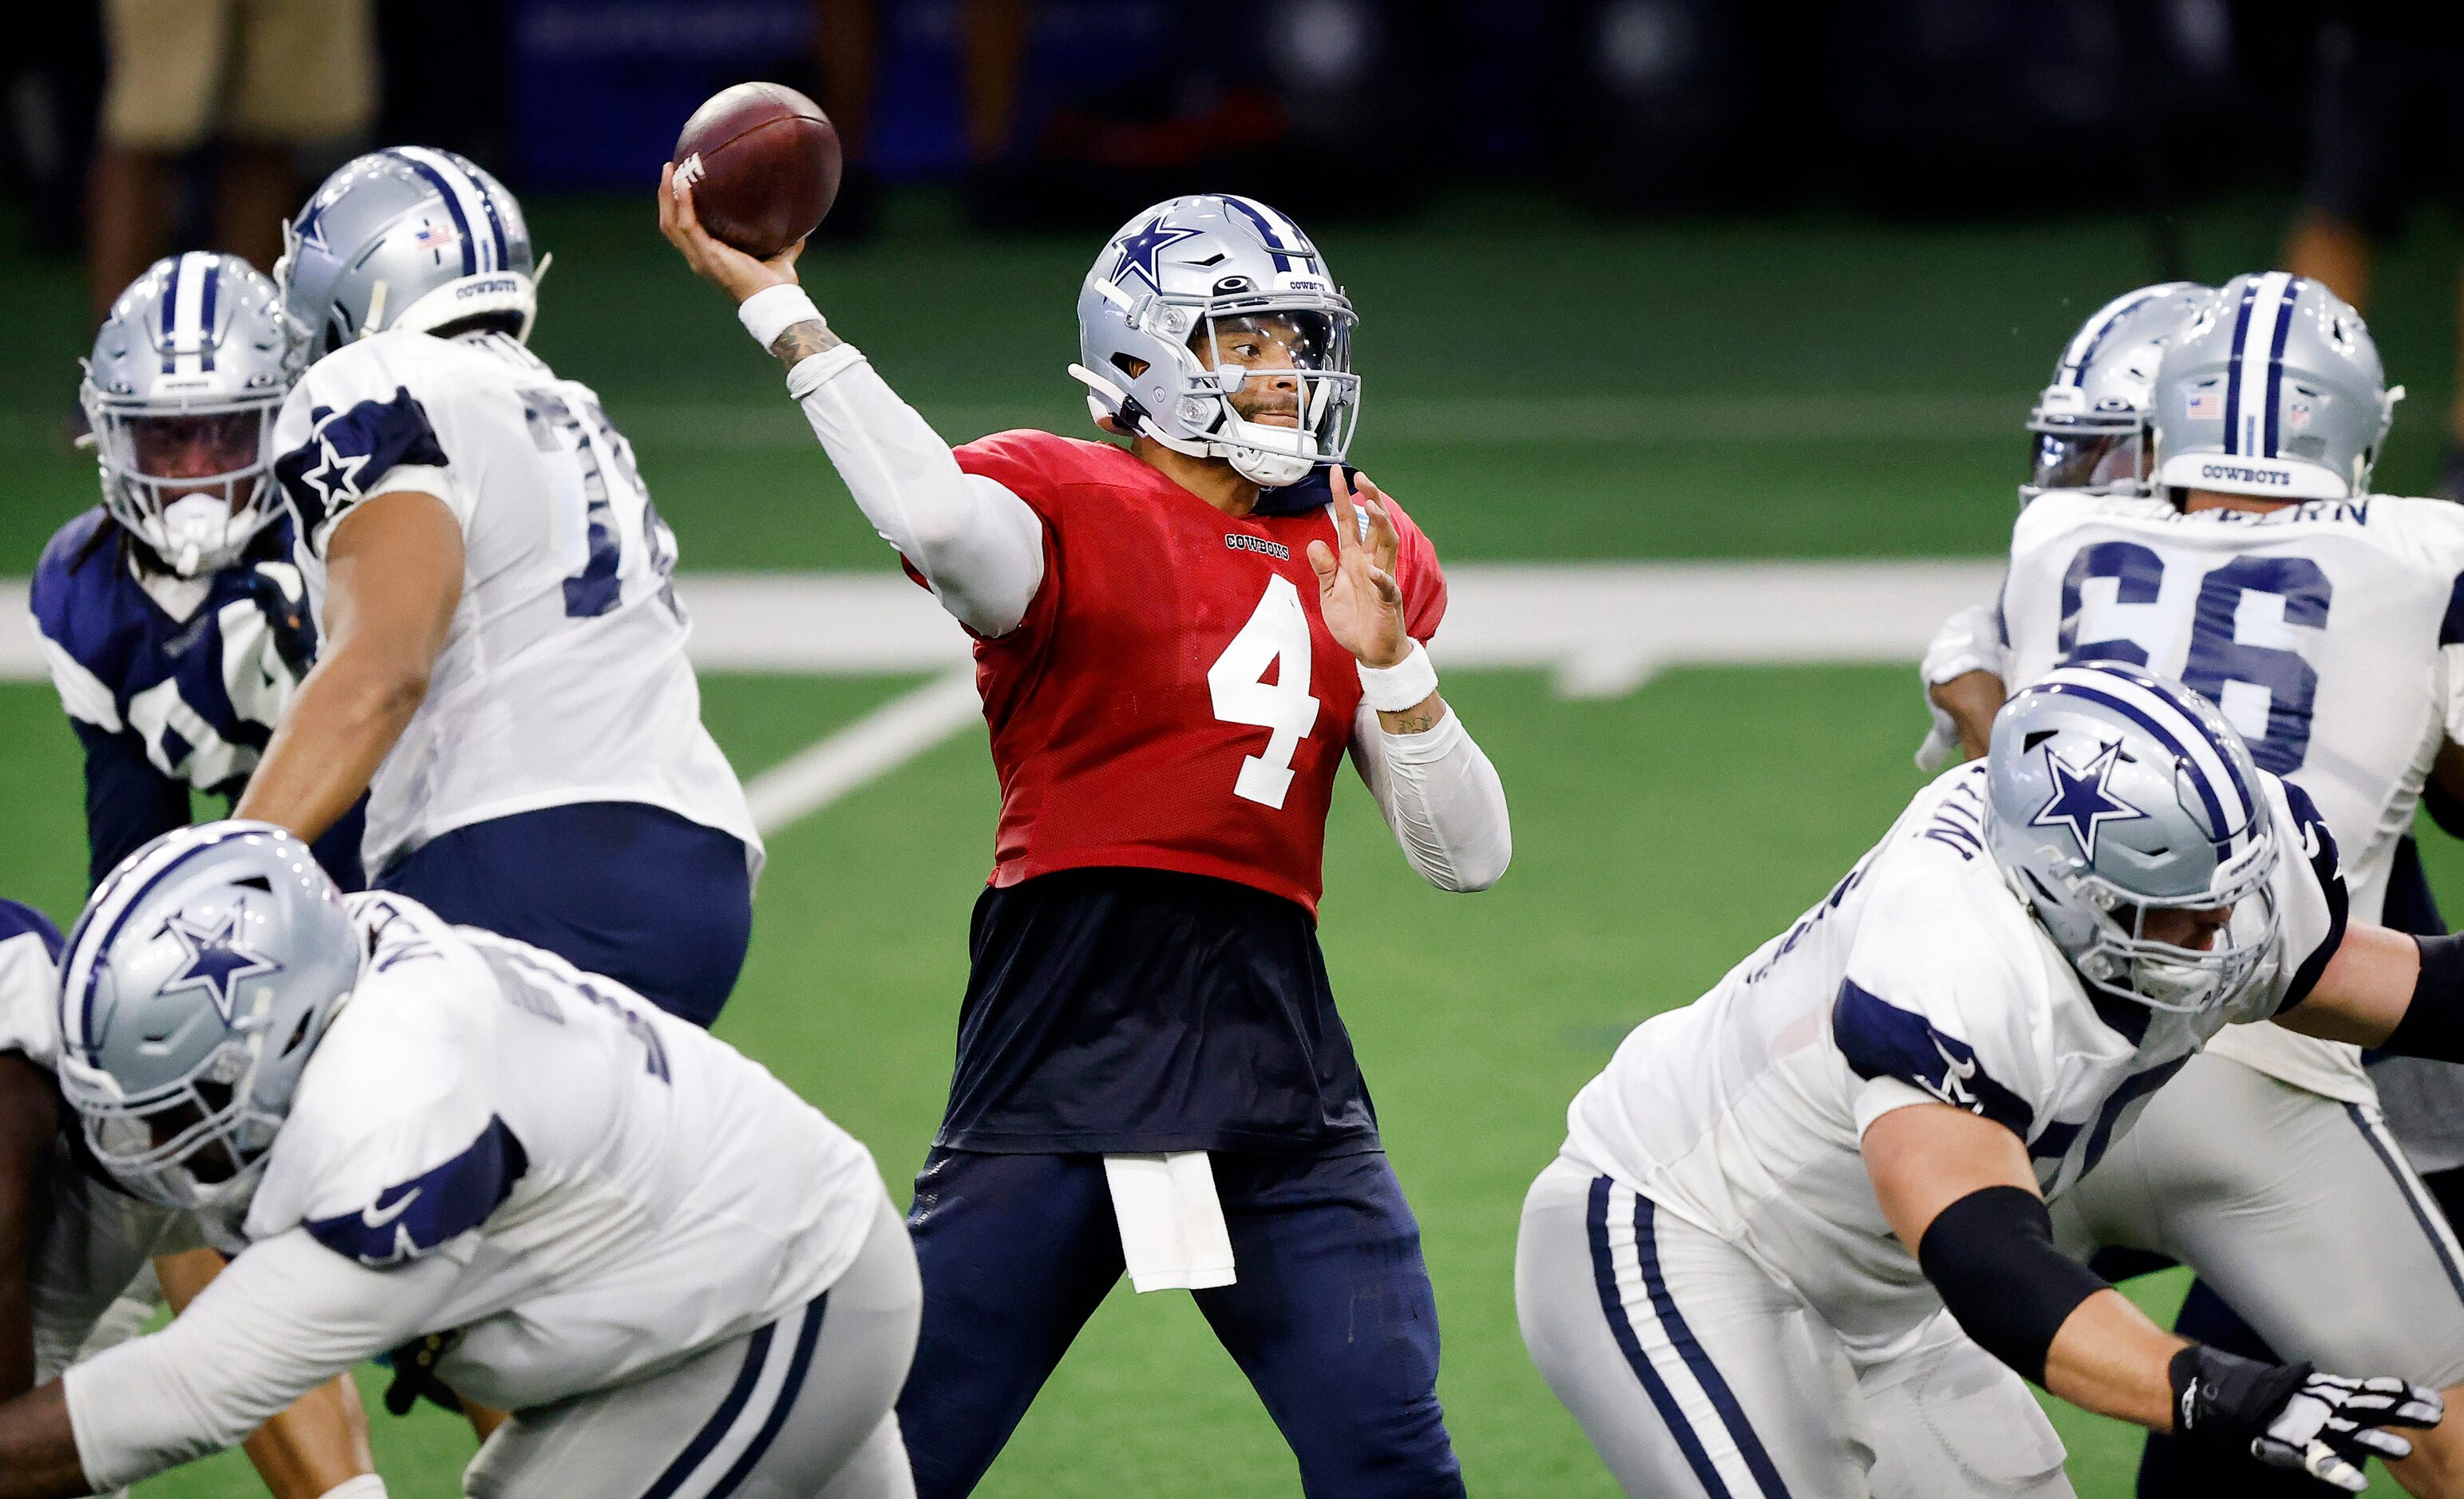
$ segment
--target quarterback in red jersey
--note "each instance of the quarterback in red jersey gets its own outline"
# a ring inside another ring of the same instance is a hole
[[[1108,243],[1081,288],[1079,379],[1106,443],[1013,430],[951,451],[825,323],[794,278],[795,252],[759,262],[708,237],[671,177],[661,191],[661,227],[697,272],[736,297],[747,330],[789,368],[788,386],[868,518],[971,635],[1002,800],[992,877],[977,907],[951,1098],[910,1213],[927,1294],[924,1328],[900,1410],[921,1496],[970,1493],[1084,1322],[1126,1268],[1138,1290],[1187,1287],[1294,1448],[1307,1494],[1427,1498],[1463,1492],[1436,1395],[1438,1324],[1415,1222],[1393,1175],[1315,938],[1325,824],[1340,759],[1349,752],[1414,868],[1441,889],[1481,891],[1503,875],[1511,843],[1499,777],[1442,697],[1423,646],[1444,614],[1445,584],[1430,541],[1378,488],[1342,466],[1359,399],[1349,358],[1353,311],[1299,227],[1255,199],[1180,197],[1139,213]]]

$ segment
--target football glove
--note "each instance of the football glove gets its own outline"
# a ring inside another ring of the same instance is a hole
[[[2266,1364],[2193,1344],[2176,1354],[2167,1368],[2174,1399],[2175,1434],[2187,1441],[2249,1454],[2267,1466],[2302,1472],[2351,1493],[2367,1487],[2361,1466],[2371,1456],[2396,1461],[2410,1455],[2410,1442],[2386,1427],[2431,1427],[2441,1420],[2444,1405],[2438,1392],[2393,1378],[2353,1378],[2317,1373],[2307,1362],[2289,1366]]]

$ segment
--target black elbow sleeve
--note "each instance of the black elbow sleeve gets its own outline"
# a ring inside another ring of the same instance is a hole
[[[2049,1211],[2040,1197],[2016,1186],[1997,1185],[1971,1192],[1942,1210],[1925,1229],[1918,1251],[1920,1266],[1964,1331],[1975,1342],[2034,1383],[2042,1384],[2051,1342],[2063,1323],[2084,1299],[2108,1286],[2105,1281],[2055,1248]]]
[[[2412,996],[2400,1021],[2380,1048],[2390,1053],[2451,1062],[2464,1062],[2464,936],[2415,936],[2420,954],[2420,970]]]

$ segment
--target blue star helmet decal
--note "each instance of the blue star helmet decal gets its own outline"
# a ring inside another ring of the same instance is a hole
[[[167,919],[165,930],[180,943],[187,959],[181,970],[162,986],[165,994],[204,987],[226,1025],[234,1019],[236,983],[244,980],[280,971],[281,964],[245,945],[238,931],[244,916],[244,905],[235,899],[216,925],[189,921],[185,915],[173,915]]]
[[[2029,827],[2065,827],[2072,834],[2085,859],[2094,861],[2099,827],[2103,822],[2145,819],[2147,813],[2111,794],[2107,785],[2116,766],[2120,743],[2107,743],[2085,768],[2074,767],[2058,756],[2050,742],[2043,749],[2055,789],[2047,804],[2031,818]]]
[[[1120,256],[1111,273],[1112,281],[1126,290],[1133,276],[1142,279],[1155,292],[1161,294],[1157,259],[1162,251],[1177,243],[1199,236],[1200,231],[1194,229],[1165,226],[1160,215],[1121,241]]]

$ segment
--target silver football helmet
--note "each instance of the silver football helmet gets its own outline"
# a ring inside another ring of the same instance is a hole
[[[71,935],[62,958],[60,1084],[98,1162],[132,1193],[164,1205],[187,1210],[238,1211],[252,1194],[310,1056],[358,980],[361,947],[337,890],[303,842],[273,825],[230,820],[175,830],[133,853],[98,888]]]
[[[237,256],[193,252],[158,261],[120,295],[98,332],[78,391],[99,463],[103,505],[112,518],[182,577],[210,572],[232,563],[281,511],[280,495],[271,474],[273,425],[303,362],[275,284]]]
[[[1185,455],[1225,458],[1240,474],[1265,487],[1285,487],[1345,456],[1358,410],[1358,378],[1351,370],[1350,340],[1355,315],[1312,243],[1292,221],[1255,199],[1204,193],[1169,200],[1133,216],[1108,243],[1084,280],[1078,303],[1082,359],[1068,372],[1089,387],[1089,409],[1099,425],[1144,435]]]
[[[2270,883],[2280,851],[2260,773],[2239,737],[2208,701],[2182,686],[2112,662],[2062,666],[2014,694],[1994,720],[1989,750],[1986,841],[2004,876],[2089,986],[2158,1010],[2191,1012],[2230,1005],[2265,976],[2281,920]],[[2230,909],[2230,919],[2204,948],[2158,940],[2145,934],[2154,912]]]
[[[537,282],[531,241],[519,204],[493,176],[457,153],[406,145],[369,153],[348,162],[326,179],[285,231],[285,251],[275,271],[293,320],[305,332],[316,358],[369,334],[400,328],[423,331],[483,315],[510,316],[517,320],[517,338],[526,340],[536,313]]]
[[[2031,477],[2018,491],[2022,506],[2050,490],[2076,490],[2101,494],[2145,494],[2154,466],[2149,431],[2153,386],[2165,341],[2189,321],[2214,290],[2189,282],[2176,281],[2143,287],[2117,298],[2090,317],[2066,346],[2052,379],[2030,412],[2028,430],[2035,435]]]
[[[2153,422],[2160,485],[2292,499],[2350,497],[2364,494],[2403,388],[2387,389],[2381,360],[2365,325],[2355,310],[2315,280],[2281,272],[2237,276],[2167,345],[2158,373]]]

